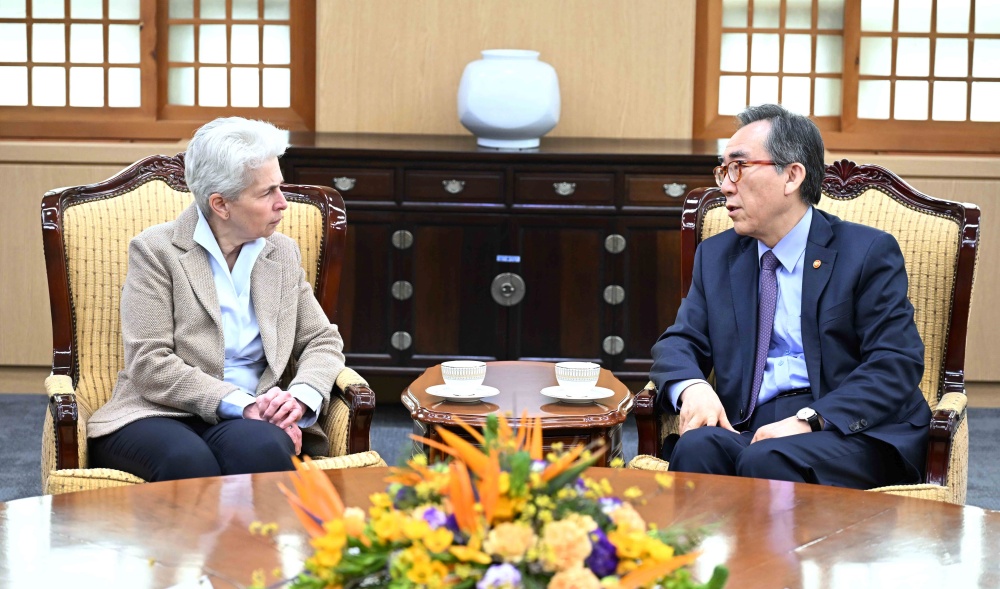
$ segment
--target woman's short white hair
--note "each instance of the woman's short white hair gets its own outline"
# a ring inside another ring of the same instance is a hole
[[[236,117],[214,119],[197,130],[189,144],[185,156],[185,178],[188,186],[202,212],[207,215],[211,212],[207,201],[213,193],[218,193],[228,200],[234,200],[253,183],[255,171],[272,158],[283,155],[288,146],[287,133],[267,122]]]

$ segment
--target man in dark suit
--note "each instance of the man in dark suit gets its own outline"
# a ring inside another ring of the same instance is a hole
[[[924,470],[930,411],[918,387],[923,371],[923,348],[907,296],[907,278],[900,247],[890,234],[842,220],[816,209],[825,172],[823,140],[812,121],[773,104],[749,108],[738,116],[740,127],[728,143],[715,174],[735,228],[701,242],[695,256],[692,284],[674,323],[654,345],[651,373],[662,409],[679,413],[680,437],[667,440],[662,451],[672,470],[734,475],[862,488],[920,481]],[[715,388],[706,381],[714,369]]]

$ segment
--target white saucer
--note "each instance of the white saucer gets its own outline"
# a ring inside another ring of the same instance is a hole
[[[477,402],[484,398],[491,397],[499,394],[499,389],[485,385],[480,385],[475,389],[456,389],[444,384],[427,387],[426,392],[431,395],[439,397],[445,398],[452,402],[467,403],[472,403]]]
[[[613,396],[614,392],[608,388],[600,387],[594,387],[590,389],[580,389],[566,388],[559,386],[551,386],[540,390],[541,394],[554,398],[567,403],[588,403]]]

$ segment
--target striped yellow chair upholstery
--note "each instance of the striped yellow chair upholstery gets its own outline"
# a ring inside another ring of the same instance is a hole
[[[123,360],[119,311],[120,295],[127,269],[127,250],[130,239],[149,226],[172,220],[193,201],[184,181],[183,156],[151,156],[99,184],[53,190],[44,196],[42,206],[43,235],[53,324],[53,370],[45,382],[50,410],[45,417],[41,471],[43,492],[55,493],[142,483],[141,479],[121,471],[88,468],[86,434],[88,417],[109,399]],[[327,187],[284,185],[289,206],[278,230],[299,242],[305,273],[327,315],[333,320],[340,279],[341,257],[345,242],[346,218],[343,200],[337,192]],[[369,433],[376,398],[364,379],[348,368],[340,374],[332,402],[320,420],[331,441],[331,456],[319,461],[319,467],[385,466],[379,455],[369,450]]]
[[[980,211],[975,205],[940,200],[920,193],[885,168],[843,160],[828,166],[819,208],[848,221],[869,225],[893,234],[901,246],[909,278],[909,298],[915,309],[915,321],[925,346],[925,368],[920,387],[933,413],[925,480],[920,484],[871,489],[880,492],[965,504],[968,470],[968,439],[964,369],[967,326],[978,255]],[[724,205],[725,199],[716,187],[693,190],[687,197],[682,224],[682,289],[685,294],[690,286],[695,247],[703,239],[733,227]],[[654,402],[655,392],[651,383],[637,397],[640,454],[629,465],[650,470],[666,470],[667,462],[654,457],[666,436],[677,431],[675,415],[658,415]]]

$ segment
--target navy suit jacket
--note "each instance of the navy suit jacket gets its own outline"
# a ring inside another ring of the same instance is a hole
[[[907,297],[908,282],[902,255],[894,236],[869,227],[847,222],[814,208],[804,260],[801,313],[801,335],[813,400],[810,404],[827,422],[826,427],[847,435],[867,435],[896,447],[912,478],[923,478],[930,410],[918,386],[923,372],[924,347],[913,320],[913,308]],[[696,252],[692,284],[679,309],[676,321],[652,347],[653,364],[650,375],[659,392],[659,405],[666,411],[675,412],[664,385],[681,379],[706,378],[714,368],[716,389],[731,424],[748,420],[756,340],[759,273],[756,239],[737,235],[732,229],[702,241]]]

